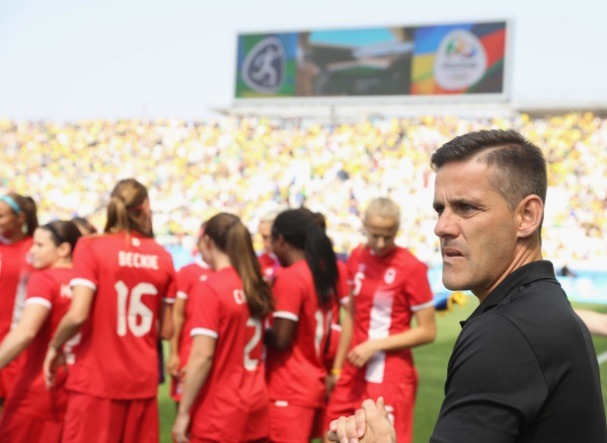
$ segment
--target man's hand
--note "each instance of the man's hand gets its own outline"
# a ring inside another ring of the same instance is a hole
[[[369,399],[365,400],[362,404],[362,409],[357,410],[353,416],[340,418],[331,422],[328,437],[330,441],[341,443],[396,443],[396,437],[394,428],[388,417],[388,413],[384,405],[383,397],[379,397],[376,403]]]

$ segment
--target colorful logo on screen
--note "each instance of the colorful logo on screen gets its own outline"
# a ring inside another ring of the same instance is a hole
[[[248,53],[244,61],[241,72],[242,78],[245,83],[251,90],[265,94],[273,94],[279,91],[285,81],[286,65],[286,56],[285,51],[279,39],[275,37],[266,37],[255,45]]]
[[[434,66],[435,79],[438,85],[445,90],[452,91],[464,89],[473,85],[481,79],[485,74],[487,67],[487,58],[485,50],[481,42],[478,37],[469,31],[462,29],[456,29],[447,34],[442,40],[437,51]]]

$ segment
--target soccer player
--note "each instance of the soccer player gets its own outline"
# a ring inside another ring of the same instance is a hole
[[[107,220],[103,235],[80,238],[74,254],[74,278],[71,282],[73,293],[70,308],[61,321],[49,345],[44,364],[45,382],[52,386],[57,374],[57,369],[63,356],[62,348],[69,339],[82,330],[82,340],[76,354],[76,362],[70,374],[66,387],[70,392],[65,419],[63,442],[154,442],[158,440],[157,386],[159,377],[156,345],[158,337],[169,338],[172,332],[171,305],[175,292],[175,273],[171,257],[152,237],[152,220],[147,188],[134,179],[120,180],[112,192],[107,211]]]
[[[315,417],[324,405],[326,369],[323,363],[324,352],[332,321],[333,310],[336,300],[338,273],[335,255],[331,242],[324,232],[315,225],[307,210],[286,210],[277,216],[273,224],[271,233],[272,249],[283,267],[277,271],[273,287],[276,303],[272,327],[265,333],[268,346],[267,363],[267,378],[270,397],[270,442],[308,442],[312,435]]]
[[[56,385],[50,390],[46,389],[42,373],[43,359],[51,337],[60,320],[69,307],[71,295],[69,284],[72,277],[72,252],[78,239],[81,235],[77,227],[69,221],[55,221],[36,229],[31,250],[32,264],[35,269],[29,279],[24,307],[19,323],[4,339],[0,345],[0,367],[4,367],[22,353],[24,354],[24,363],[16,378],[14,387],[7,401],[3,419],[0,425],[0,442],[33,442],[58,443],[61,439],[67,396],[64,386],[67,373],[62,367],[58,373]],[[66,362],[69,367],[75,362],[69,348],[66,352]]]
[[[232,214],[220,213],[207,220],[200,244],[203,255],[215,272],[211,273],[205,282],[194,287],[191,294],[194,304],[191,331],[193,343],[186,370],[185,384],[173,430],[173,437],[176,442],[243,442],[266,441],[268,434],[268,393],[264,378],[263,349],[263,321],[272,309],[272,297],[270,287],[263,279],[249,231],[239,218]]]
[[[353,250],[347,265],[353,288],[346,315],[353,318],[344,323],[344,327],[353,326],[353,330],[344,333],[353,336],[349,344],[346,339],[341,341],[335,360],[333,373],[340,375],[327,407],[326,430],[331,420],[353,414],[365,398],[383,396],[388,411],[394,423],[399,442],[408,443],[412,438],[414,404],[418,380],[410,349],[433,341],[436,333],[433,298],[427,275],[427,267],[405,248],[396,245],[395,240],[400,222],[400,210],[395,202],[387,198],[376,198],[370,202],[363,219],[368,243]],[[417,324],[411,326],[413,317]]]
[[[28,252],[32,245],[32,237],[38,225],[36,205],[32,198],[14,193],[9,193],[0,197],[0,340],[4,339],[13,325],[17,324],[25,295],[27,280],[32,269],[28,259]],[[0,419],[1,417],[4,400],[11,391],[21,360],[16,358],[12,363],[0,370]]]
[[[273,222],[276,217],[281,211],[274,210],[265,214],[260,220],[258,226],[258,232],[262,239],[263,246],[263,250],[259,257],[262,273],[266,281],[271,281],[276,269],[279,265],[278,261],[275,255],[273,254],[271,244],[271,230]]]
[[[190,334],[193,304],[191,296],[194,287],[207,279],[212,270],[203,256],[202,245],[204,230],[203,224],[197,244],[199,253],[196,257],[195,262],[182,267],[177,274],[177,295],[173,309],[173,318],[174,330],[170,342],[170,353],[167,365],[168,372],[171,376],[171,385],[170,394],[174,401],[180,403],[185,377],[185,369],[192,346],[192,338]]]

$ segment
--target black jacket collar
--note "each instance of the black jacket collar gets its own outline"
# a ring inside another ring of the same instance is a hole
[[[466,321],[459,322],[463,328],[466,323],[485,312],[493,309],[503,301],[516,290],[532,282],[542,280],[552,280],[558,283],[556,279],[553,264],[548,261],[542,260],[529,263],[517,269],[505,278],[486,298],[475,310]]]

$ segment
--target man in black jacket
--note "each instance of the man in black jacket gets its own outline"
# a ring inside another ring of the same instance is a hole
[[[436,151],[432,157],[432,165],[436,173],[434,207],[438,215],[435,231],[440,240],[443,263],[443,284],[451,290],[469,290],[480,300],[480,305],[463,325],[449,362],[444,401],[431,439],[431,443],[508,442],[564,443],[575,442],[607,442],[607,434],[597,360],[588,330],[574,313],[556,278],[552,264],[543,260],[541,252],[541,231],[547,187],[546,164],[541,151],[515,131],[478,131],[457,137]],[[368,400],[355,416],[333,422],[330,439],[362,437],[366,441],[375,443],[396,441],[381,401],[377,403]]]

